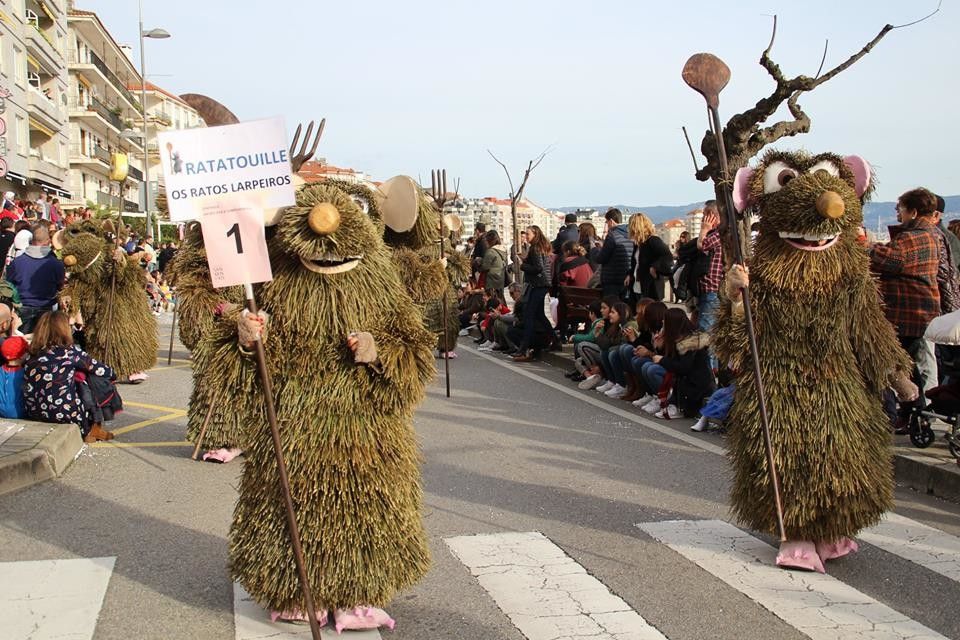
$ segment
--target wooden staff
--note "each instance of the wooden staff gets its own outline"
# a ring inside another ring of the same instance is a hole
[[[739,234],[735,208],[733,203],[728,163],[723,136],[723,129],[718,115],[719,93],[730,80],[730,70],[723,61],[709,53],[700,53],[691,57],[684,66],[682,74],[684,81],[705,98],[710,116],[711,130],[716,140],[721,171],[721,186],[727,218],[727,230],[731,235],[732,243],[735,248],[736,264],[745,265]],[[757,393],[768,466],[775,506],[778,531],[781,543],[786,541],[782,504],[777,471],[761,370],[757,343],[748,288],[744,286],[741,290],[744,309],[744,319],[749,342]]]
[[[278,472],[287,516],[288,528],[300,582],[307,610],[306,614],[310,625],[313,640],[321,640],[320,628],[316,618],[316,610],[309,584],[300,534],[290,490],[288,474],[283,455],[278,423],[275,408],[271,377],[267,365],[265,351],[259,335],[255,342],[255,355],[258,372],[263,389],[268,421],[270,426]],[[244,284],[248,312],[256,316],[258,312],[251,283]]]
[[[441,264],[445,256],[445,248],[443,214],[443,208],[446,191],[446,170],[436,170],[431,172],[431,192],[440,217],[439,228],[439,257]],[[449,355],[447,348],[449,343],[448,318],[447,291],[446,285],[441,298],[444,364],[446,385],[446,397],[450,398],[451,394]],[[446,271],[443,277],[446,281]]]
[[[191,457],[194,461],[197,459],[207,428],[211,419],[214,408],[213,403],[211,402],[201,427],[196,444],[195,448]]]
[[[169,342],[168,355],[167,365],[171,367],[172,361],[172,356],[177,319],[178,311],[178,304],[174,302],[173,309],[173,315],[172,320],[171,333]]]

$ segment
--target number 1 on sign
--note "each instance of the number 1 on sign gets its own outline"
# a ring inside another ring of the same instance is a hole
[[[226,235],[227,237],[234,236],[235,241],[236,245],[236,250],[238,254],[243,254],[243,249],[239,223],[234,223],[227,232]]]

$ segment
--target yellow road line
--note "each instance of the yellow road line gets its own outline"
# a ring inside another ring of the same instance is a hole
[[[103,448],[124,448],[147,447],[192,447],[196,445],[186,441],[154,442],[140,442],[118,443],[111,441],[109,442],[98,442],[89,446]]]
[[[166,412],[183,412],[186,410],[184,409],[137,402],[124,400],[124,405],[132,407],[150,409]]]
[[[176,411],[178,412],[166,414],[155,418],[146,420],[113,430],[114,434],[119,435],[133,431],[155,424],[186,416],[186,411]]]
[[[193,365],[188,364],[174,365],[166,366],[168,365],[163,364],[147,370],[151,372],[156,372],[168,370],[177,369],[189,368]]]
[[[192,360],[188,359],[176,358],[171,358],[172,362],[188,363],[192,363]],[[167,358],[165,353],[162,354],[158,355],[158,361],[163,360],[161,361],[166,361]]]

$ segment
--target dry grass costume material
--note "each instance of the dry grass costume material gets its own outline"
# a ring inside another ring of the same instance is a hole
[[[829,153],[814,156],[773,151],[765,155],[759,167],[738,171],[734,192],[739,210],[752,203],[759,215],[759,234],[749,266],[749,283],[777,465],[780,477],[786,535],[791,540],[813,541],[824,560],[842,554],[825,553],[822,548],[876,523],[893,504],[893,474],[889,421],[882,408],[881,395],[895,377],[909,374],[911,363],[882,312],[877,286],[869,273],[868,255],[855,241],[862,222],[862,197],[871,190],[870,167],[857,156],[842,157]],[[729,420],[729,450],[734,472],[732,507],[742,523],[765,533],[776,533],[776,519],[764,448],[756,389],[741,308],[727,299],[721,307],[714,338],[718,357],[738,369],[736,394]]]
[[[191,222],[187,226],[183,241],[169,268],[171,283],[176,287],[178,322],[181,342],[190,350],[193,385],[188,412],[187,439],[195,444],[211,403],[215,408],[204,435],[204,445],[211,450],[244,446],[243,429],[234,412],[237,390],[237,374],[224,369],[221,362],[222,336],[234,329],[235,323],[215,315],[215,309],[223,303],[238,305],[244,304],[242,287],[237,286],[218,289],[213,287],[199,222]]]
[[[259,304],[270,316],[264,343],[275,389],[278,418],[313,596],[319,608],[346,608],[362,605],[384,606],[399,590],[421,580],[430,563],[421,510],[420,458],[412,423],[413,413],[435,371],[430,347],[434,338],[423,327],[422,318],[403,290],[379,229],[346,193],[333,186],[321,183],[300,189],[296,207],[286,209],[276,226],[267,230],[274,280],[257,287]],[[250,428],[239,498],[229,536],[231,575],[262,605],[275,611],[305,611],[288,534],[267,418],[253,359],[238,349],[235,325],[232,335],[220,335],[223,370],[234,372],[243,392],[236,412]],[[375,340],[378,361],[359,365],[346,343],[350,332],[369,332]],[[336,217],[311,215],[319,202],[335,206]]]
[[[69,277],[62,297],[69,299],[71,311],[80,310],[84,321],[85,350],[95,358],[110,365],[120,379],[151,368],[156,364],[158,347],[155,316],[151,313],[146,294],[146,276],[137,255],[127,256],[105,237],[104,230],[98,223],[88,220],[72,224],[55,235],[54,244],[59,249]]]

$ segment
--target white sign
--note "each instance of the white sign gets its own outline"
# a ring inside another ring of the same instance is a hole
[[[295,205],[295,195],[287,149],[285,124],[281,117],[231,125],[160,132],[157,137],[171,221],[181,221],[200,218],[204,209],[227,196],[241,196],[250,205],[264,210]]]
[[[213,285],[218,288],[241,284],[265,282],[272,279],[272,272],[266,243],[263,216],[259,209],[238,203],[234,206],[224,201],[222,206],[211,206],[204,209],[200,219],[206,253]]]

